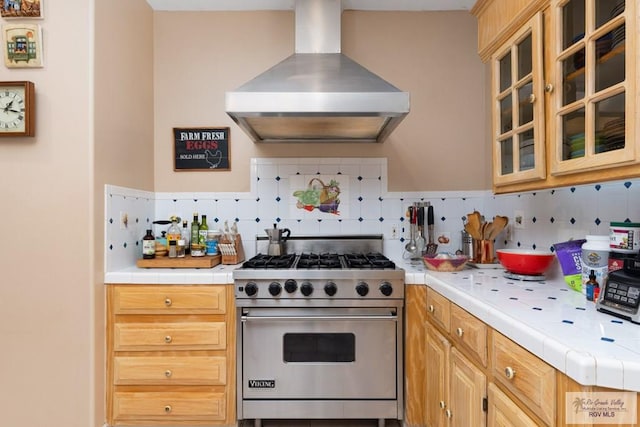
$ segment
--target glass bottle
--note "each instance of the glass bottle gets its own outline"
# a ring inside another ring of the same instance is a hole
[[[202,221],[200,225],[199,232],[199,236],[198,243],[201,245],[206,246],[207,234],[208,233],[207,216],[203,214],[202,217]]]
[[[172,222],[167,231],[167,244],[171,246],[171,241],[176,241],[180,239],[181,237],[181,230],[176,220],[172,220]]]
[[[185,257],[185,248],[186,250],[185,244],[185,240],[181,238],[177,241],[176,250],[176,255],[178,258],[182,258]]]
[[[193,215],[193,220],[191,224],[190,244],[192,245],[191,249],[192,255],[193,253],[193,245],[198,245],[199,243],[199,227],[198,214],[196,211]]]
[[[143,259],[151,259],[155,258],[155,238],[152,233],[152,229],[147,229],[146,234],[143,238],[142,247],[143,255]]]
[[[589,280],[586,283],[586,299],[589,301],[594,301],[594,293],[595,287],[599,287],[599,285],[596,279],[596,275],[594,270],[590,270]]]
[[[191,232],[188,227],[188,223],[187,220],[183,220],[181,234],[181,239],[184,240],[185,252],[190,252],[190,236]]]
[[[176,258],[177,256],[177,243],[178,239],[169,241],[168,257],[171,258]]]

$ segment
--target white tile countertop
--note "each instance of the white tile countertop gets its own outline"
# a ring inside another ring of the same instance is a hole
[[[233,283],[233,271],[241,265],[232,265],[220,264],[210,268],[139,268],[135,266],[116,271],[108,272],[105,275],[105,283],[108,284],[229,284]]]
[[[403,266],[407,272],[407,283],[420,284],[424,283],[450,300],[582,385],[593,385],[640,392],[640,325],[597,311],[593,302],[586,301],[584,295],[568,288],[562,278],[555,278],[542,282],[522,281],[505,278],[503,269],[466,269],[459,272],[445,273],[429,271],[419,264],[406,262]],[[421,270],[424,275],[423,282],[419,278]]]

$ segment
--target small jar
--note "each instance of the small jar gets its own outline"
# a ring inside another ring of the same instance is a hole
[[[177,241],[176,250],[176,257],[181,258],[185,257],[186,251],[186,244],[184,239],[180,239]]]
[[[586,242],[582,245],[581,250],[582,276],[582,293],[586,295],[586,286],[592,271],[595,274],[595,278],[598,283],[603,283],[608,274],[608,263],[610,247],[609,246],[609,236],[593,235],[586,235]]]
[[[220,232],[216,230],[207,230],[206,247],[206,255],[213,256],[218,254],[218,244]]]
[[[177,256],[177,240],[170,240],[169,243],[168,257],[171,258],[176,258]]]

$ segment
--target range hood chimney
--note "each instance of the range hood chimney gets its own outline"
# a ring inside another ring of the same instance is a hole
[[[400,90],[341,53],[341,40],[340,33],[342,6],[341,0],[295,0],[295,53],[258,76],[233,91],[226,93],[226,112],[255,142],[383,142],[409,112],[409,93]]]

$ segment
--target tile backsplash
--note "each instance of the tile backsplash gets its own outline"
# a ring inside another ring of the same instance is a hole
[[[158,234],[167,226],[152,225],[152,221],[176,215],[191,222],[194,211],[207,216],[209,229],[222,228],[225,221],[237,221],[247,257],[255,255],[255,238],[276,223],[279,228],[289,228],[292,235],[367,234],[384,234],[385,255],[397,259],[403,256],[403,249],[409,234],[409,225],[404,213],[413,202],[430,202],[435,212],[435,235],[449,237],[449,245],[439,245],[439,251],[455,252],[461,245],[461,232],[466,214],[478,209],[489,221],[495,215],[507,216],[512,227],[510,237],[505,231],[498,236],[496,247],[516,247],[549,250],[554,243],[593,234],[608,235],[610,221],[640,222],[640,179],[626,180],[503,195],[493,195],[491,191],[387,192],[387,158],[255,158],[251,164],[251,191],[244,193],[213,193],[202,192],[156,193],[105,185],[105,271],[114,271],[134,265],[137,258],[141,257],[141,239],[148,227]],[[324,200],[338,200],[333,211],[322,208]],[[513,226],[515,217],[519,218],[518,227]],[[338,186],[330,187],[330,179]]]

